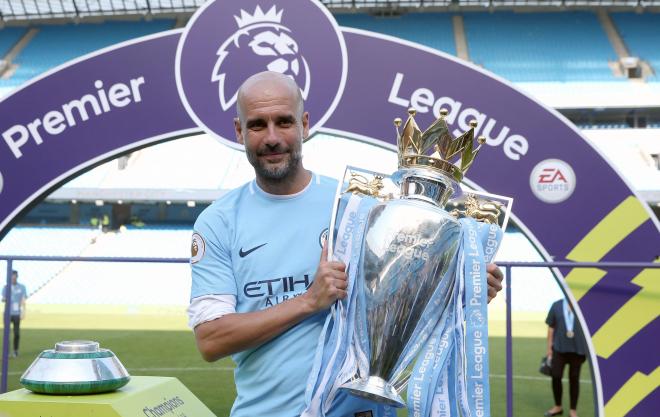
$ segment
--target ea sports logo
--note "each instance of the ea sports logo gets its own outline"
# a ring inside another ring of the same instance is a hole
[[[576,182],[575,174],[571,166],[562,160],[554,159],[547,159],[537,164],[532,171],[530,175],[530,186],[535,196],[546,203],[559,203],[564,201],[570,197],[575,190]]]
[[[234,139],[233,120],[236,116],[235,106],[239,87],[251,75],[264,71],[275,71],[291,77],[300,86],[306,109],[312,116],[312,133],[330,117],[342,94],[346,77],[346,57],[344,40],[338,26],[326,8],[319,1],[281,0],[215,0],[207,3],[193,15],[179,41],[176,58],[176,75],[177,87],[183,104],[191,118],[206,131],[235,145]]]

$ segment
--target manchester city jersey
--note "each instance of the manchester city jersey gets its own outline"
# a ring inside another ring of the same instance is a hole
[[[337,181],[314,174],[310,183],[303,191],[295,195],[281,196],[267,194],[253,181],[228,193],[203,211],[194,225],[191,298],[207,295],[231,294],[237,298],[236,312],[241,313],[262,310],[302,295],[313,281],[330,218]],[[301,414],[304,404],[304,392],[313,361],[316,346],[327,312],[322,312],[308,318],[261,346],[231,355],[236,364],[235,377],[237,397],[232,410],[232,417],[260,416],[291,417]]]

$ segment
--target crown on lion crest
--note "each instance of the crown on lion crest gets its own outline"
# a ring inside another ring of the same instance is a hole
[[[239,28],[243,28],[258,23],[275,23],[280,24],[281,22],[283,10],[277,10],[275,5],[270,8],[265,14],[258,4],[253,15],[241,9],[240,16],[233,16]]]
[[[470,121],[471,128],[455,139],[450,132],[445,118],[449,112],[445,109],[440,109],[440,117],[429,128],[422,132],[416,123],[414,117],[416,113],[416,109],[408,109],[409,116],[403,127],[402,131],[398,131],[402,122],[400,118],[396,118],[394,122],[397,129],[397,136],[399,168],[412,168],[417,167],[428,168],[441,173],[456,181],[460,182],[471,165],[486,139],[481,135],[477,140],[479,145],[474,149],[474,130],[477,126],[477,120]],[[429,156],[428,152],[433,148],[434,152]]]

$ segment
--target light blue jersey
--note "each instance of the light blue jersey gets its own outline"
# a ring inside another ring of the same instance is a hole
[[[196,246],[192,260],[192,298],[207,295],[229,294],[237,297],[236,312],[241,313],[262,310],[303,294],[312,282],[318,265],[324,237],[328,227],[337,184],[335,180],[314,174],[310,185],[299,194],[288,196],[275,196],[266,193],[253,181],[228,193],[203,211],[194,225]],[[304,392],[314,357],[316,345],[327,313],[323,312],[306,319],[279,336],[256,348],[244,351],[231,356],[236,363],[235,378],[237,397],[232,410],[232,417],[262,416],[277,417],[299,416],[304,406]]]
[[[10,316],[20,316],[21,312],[21,304],[23,300],[27,298],[27,292],[26,287],[22,284],[19,283],[11,285],[10,310]],[[6,286],[4,286],[2,292],[3,300],[6,300],[7,290]]]

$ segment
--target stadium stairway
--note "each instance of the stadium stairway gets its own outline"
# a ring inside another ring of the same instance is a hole
[[[655,13],[638,14],[634,13],[611,13],[610,15],[620,34],[632,55],[638,57],[643,60],[651,66],[653,73],[645,79],[646,81],[655,83],[660,82],[660,47],[660,15]]]
[[[566,82],[617,82],[625,78],[616,79],[608,65],[608,61],[616,61],[617,57],[595,15],[587,12],[541,13],[528,14],[509,12],[494,13],[465,13],[464,17],[470,57],[472,61],[514,82],[534,82],[543,81]]]

